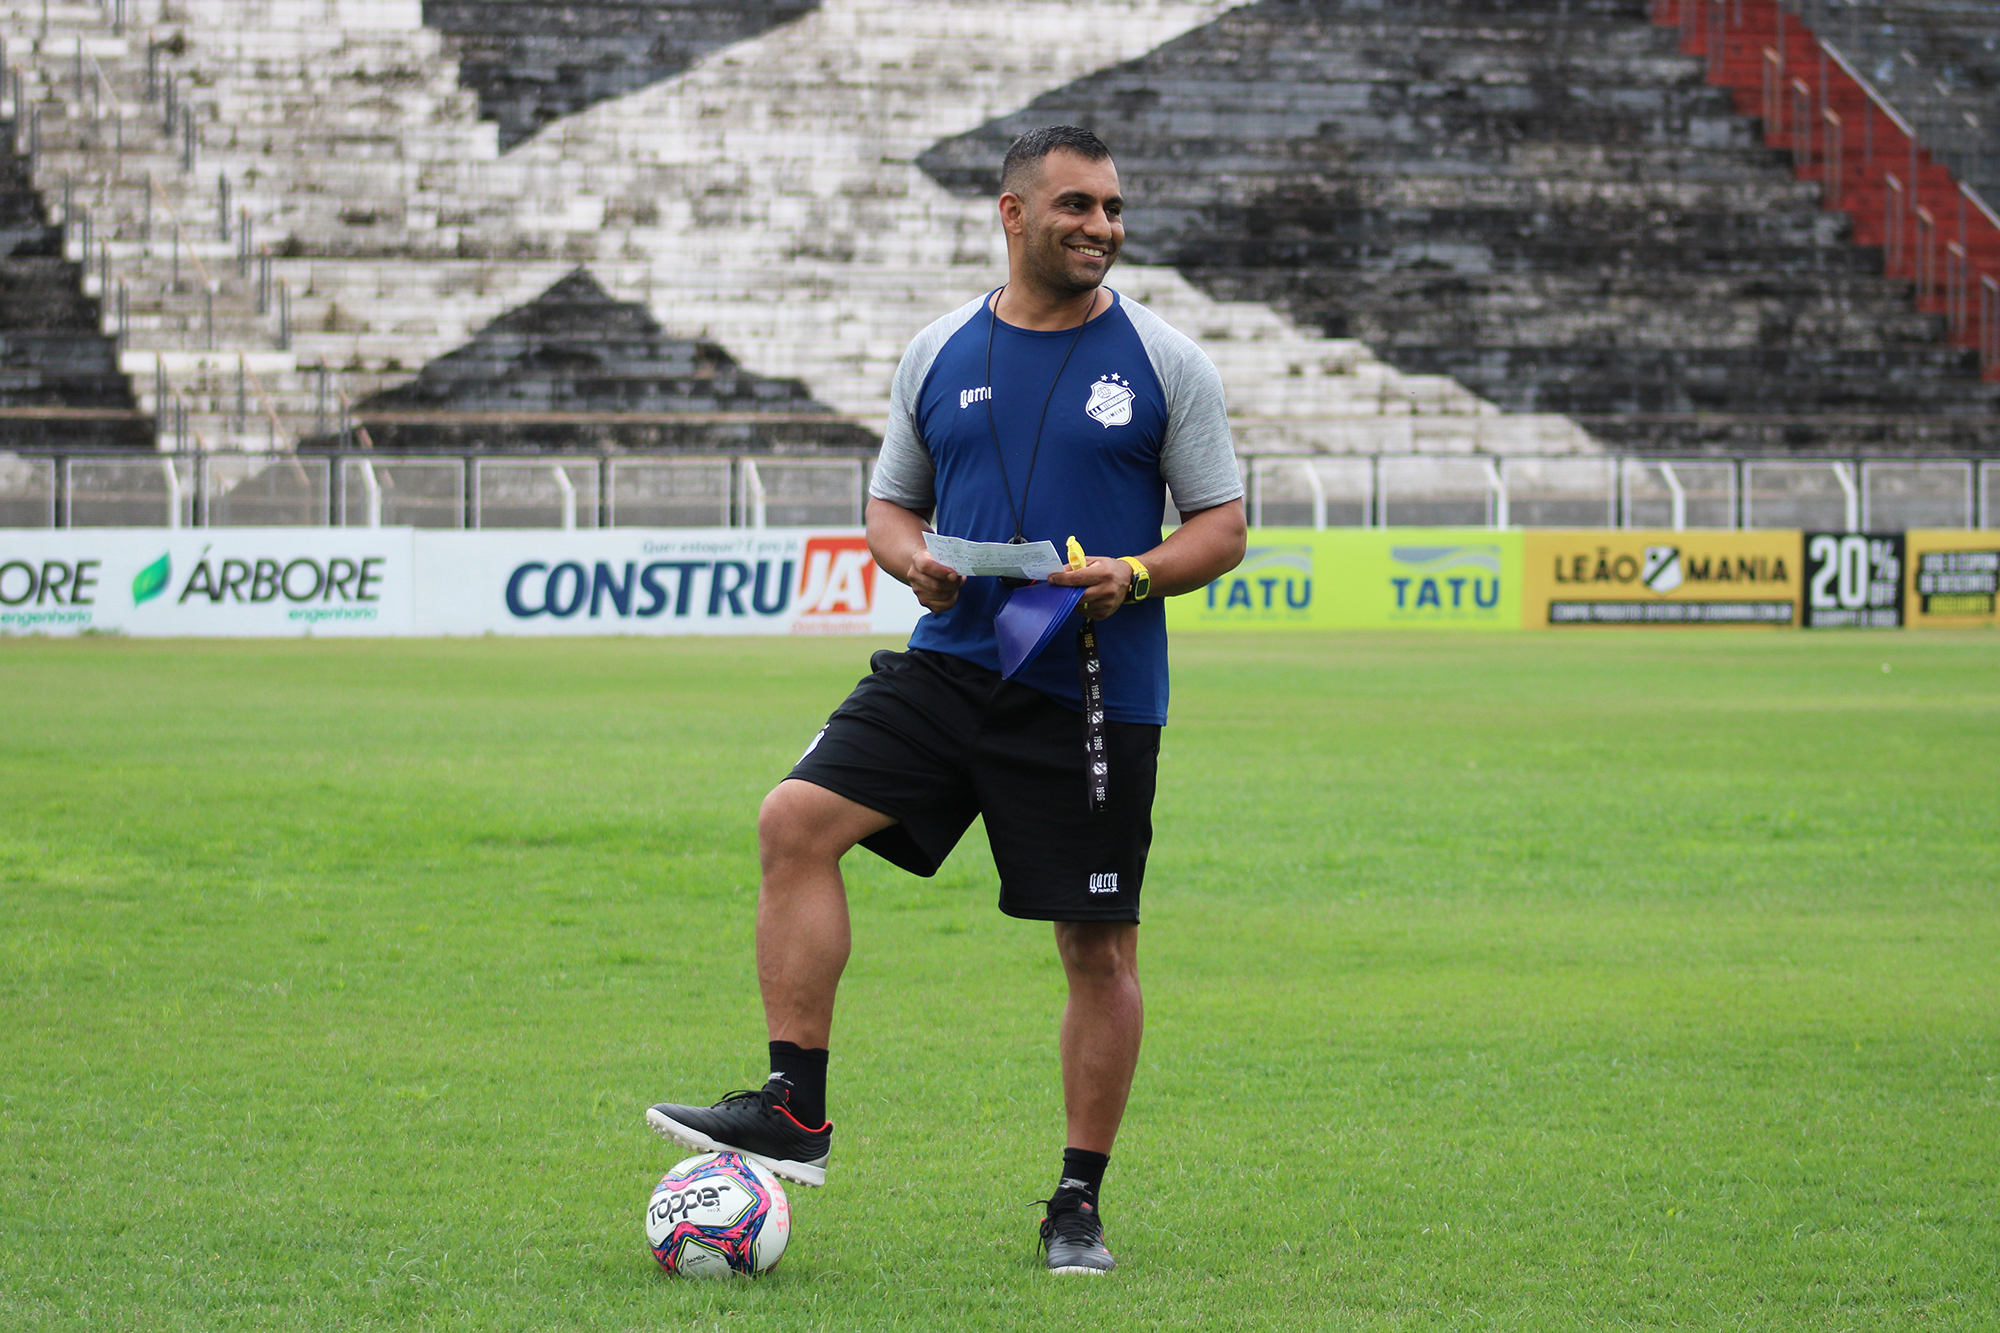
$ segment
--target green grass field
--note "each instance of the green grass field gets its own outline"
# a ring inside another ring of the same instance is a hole
[[[1142,947],[1150,1031],[1105,1201],[1118,1274],[1057,1281],[1034,1266],[1034,1224],[1062,1145],[1053,1037],[1062,992],[1046,929],[998,916],[989,858],[977,833],[933,882],[850,857],[857,945],[835,1034],[833,1185],[796,1190],[793,1249],[766,1280],[704,1286],[661,1277],[640,1234],[645,1196],[675,1155],[641,1124],[648,1102],[719,1094],[760,1077],[763,1033],[750,967],[755,806],[866,663],[862,641],[0,642],[0,1327],[19,1329],[1995,1328],[2000,1300],[2000,635],[1631,632],[1489,636],[1309,635],[1180,639]]]

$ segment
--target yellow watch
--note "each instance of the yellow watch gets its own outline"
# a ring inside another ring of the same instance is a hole
[[[1127,600],[1135,602],[1143,601],[1150,595],[1151,587],[1150,574],[1146,567],[1138,558],[1131,556],[1123,556],[1121,560],[1131,566],[1134,575],[1127,591]]]

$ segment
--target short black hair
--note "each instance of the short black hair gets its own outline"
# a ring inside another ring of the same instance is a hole
[[[999,191],[1020,195],[1044,158],[1056,150],[1071,152],[1087,161],[1098,162],[1110,159],[1111,153],[1107,145],[1090,129],[1069,125],[1056,125],[1028,131],[1014,140],[1003,160]]]

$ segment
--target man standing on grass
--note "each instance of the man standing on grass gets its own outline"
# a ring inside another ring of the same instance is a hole
[[[933,876],[975,816],[984,816],[1007,915],[1051,922],[1069,990],[1059,1034],[1068,1146],[1040,1231],[1050,1270],[1099,1274],[1110,1269],[1098,1195],[1135,1071],[1143,1023],[1135,950],[1159,744],[1169,694],[1163,597],[1199,589],[1237,565],[1245,551],[1242,494],[1216,368],[1191,341],[1102,284],[1124,240],[1118,177],[1107,147],[1090,131],[1061,125],[1024,134],[1005,155],[998,207],[1008,246],[1008,283],[933,323],[909,346],[893,382],[887,433],[870,489],[867,536],[878,567],[909,584],[927,611],[904,653],[884,651],[759,812],[761,881],[756,958],[771,1045],[768,1082],[709,1107],[659,1104],[647,1113],[657,1133],[699,1151],[740,1151],[803,1185],[823,1184],[833,1130],[825,1115],[827,1051],[837,985],[850,951],[849,919],[839,859],[857,843],[916,875]],[[1081,589],[1088,633],[1063,627],[1048,647],[1003,680],[994,618],[1014,591],[995,578],[965,578],[929,556],[923,536],[933,514],[937,533],[978,541],[1080,541],[1088,561],[1047,581]],[[1160,522],[1169,489],[1183,522],[1163,541]],[[1085,709],[1084,680],[1102,680],[1102,716]]]

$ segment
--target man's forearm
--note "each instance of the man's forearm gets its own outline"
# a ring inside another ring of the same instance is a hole
[[[1150,551],[1115,554],[1135,554],[1146,567],[1152,579],[1152,597],[1176,595],[1200,589],[1235,568],[1244,557],[1246,546],[1246,527],[1243,501],[1239,500],[1183,516],[1183,524]]]
[[[933,613],[947,611],[955,604],[963,578],[929,556],[922,537],[928,529],[924,516],[887,501],[871,498],[867,510],[867,533],[870,549],[878,567],[912,588],[920,604]]]
[[[910,571],[915,554],[924,549],[923,534],[928,526],[923,516],[888,501],[870,497],[866,509],[867,538],[871,553],[878,567],[905,584],[910,583]]]

